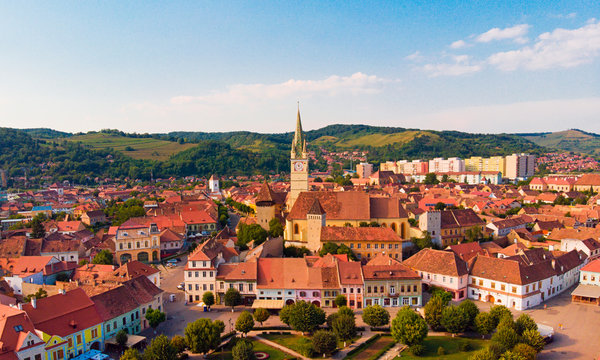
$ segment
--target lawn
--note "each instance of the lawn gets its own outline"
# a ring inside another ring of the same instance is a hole
[[[289,334],[262,334],[261,337],[279,344],[288,348],[296,352],[301,353],[301,351],[298,345],[298,340],[305,337],[299,335]],[[343,342],[338,341],[337,347],[340,349],[343,348]],[[348,346],[353,342],[348,341],[346,344]],[[356,337],[353,341],[355,341],[360,337]],[[316,355],[314,357],[320,357],[322,356]]]
[[[277,349],[271,347],[256,340],[252,342],[254,351],[260,351],[268,353],[270,355],[269,360],[277,360],[292,359],[293,356],[285,353]],[[206,358],[210,360],[233,360],[231,347],[227,346],[223,351],[214,353]]]
[[[413,356],[408,349],[402,352],[402,357],[397,357],[393,360],[404,360],[408,359],[415,360],[427,358],[433,359],[456,360],[463,360],[468,358],[475,351],[485,346],[490,341],[486,340],[455,337],[432,336],[427,338],[426,338],[423,344],[425,348],[425,354],[419,357]],[[467,352],[463,352],[459,350],[459,344],[462,342],[467,342],[471,344],[472,350]],[[446,355],[438,356],[437,350],[441,345],[445,350]]]
[[[381,336],[381,337],[360,351],[352,355],[346,357],[345,359],[360,360],[368,360],[375,359],[381,356],[380,352],[384,350],[388,346],[396,342],[394,340],[391,336]]]

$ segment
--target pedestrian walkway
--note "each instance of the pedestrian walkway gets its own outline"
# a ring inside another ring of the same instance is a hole
[[[334,359],[341,359],[345,358],[350,351],[359,346],[365,342],[375,334],[371,332],[370,328],[366,328],[369,330],[366,330],[361,333],[361,337],[355,342],[351,344],[343,349],[339,350],[339,351],[331,357]]]

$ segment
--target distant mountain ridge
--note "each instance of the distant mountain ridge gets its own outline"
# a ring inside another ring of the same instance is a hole
[[[596,156],[600,156],[600,135],[578,129],[571,129],[557,132],[532,133],[516,134],[540,146],[558,150],[574,152]]]

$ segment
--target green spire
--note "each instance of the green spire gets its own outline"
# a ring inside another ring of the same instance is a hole
[[[294,139],[292,145],[292,157],[297,158],[306,158],[306,143],[303,132],[302,128],[301,119],[299,108],[299,101],[298,103],[297,118],[296,131],[295,129]]]

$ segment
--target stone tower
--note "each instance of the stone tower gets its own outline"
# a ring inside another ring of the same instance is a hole
[[[319,201],[316,196],[310,208],[307,213],[307,248],[312,251],[316,252],[320,249],[321,245],[321,229],[326,226],[326,214]]]
[[[308,156],[306,148],[306,141],[302,129],[300,113],[298,107],[296,128],[291,148],[291,184],[287,207],[290,211],[301,191],[308,191]]]

